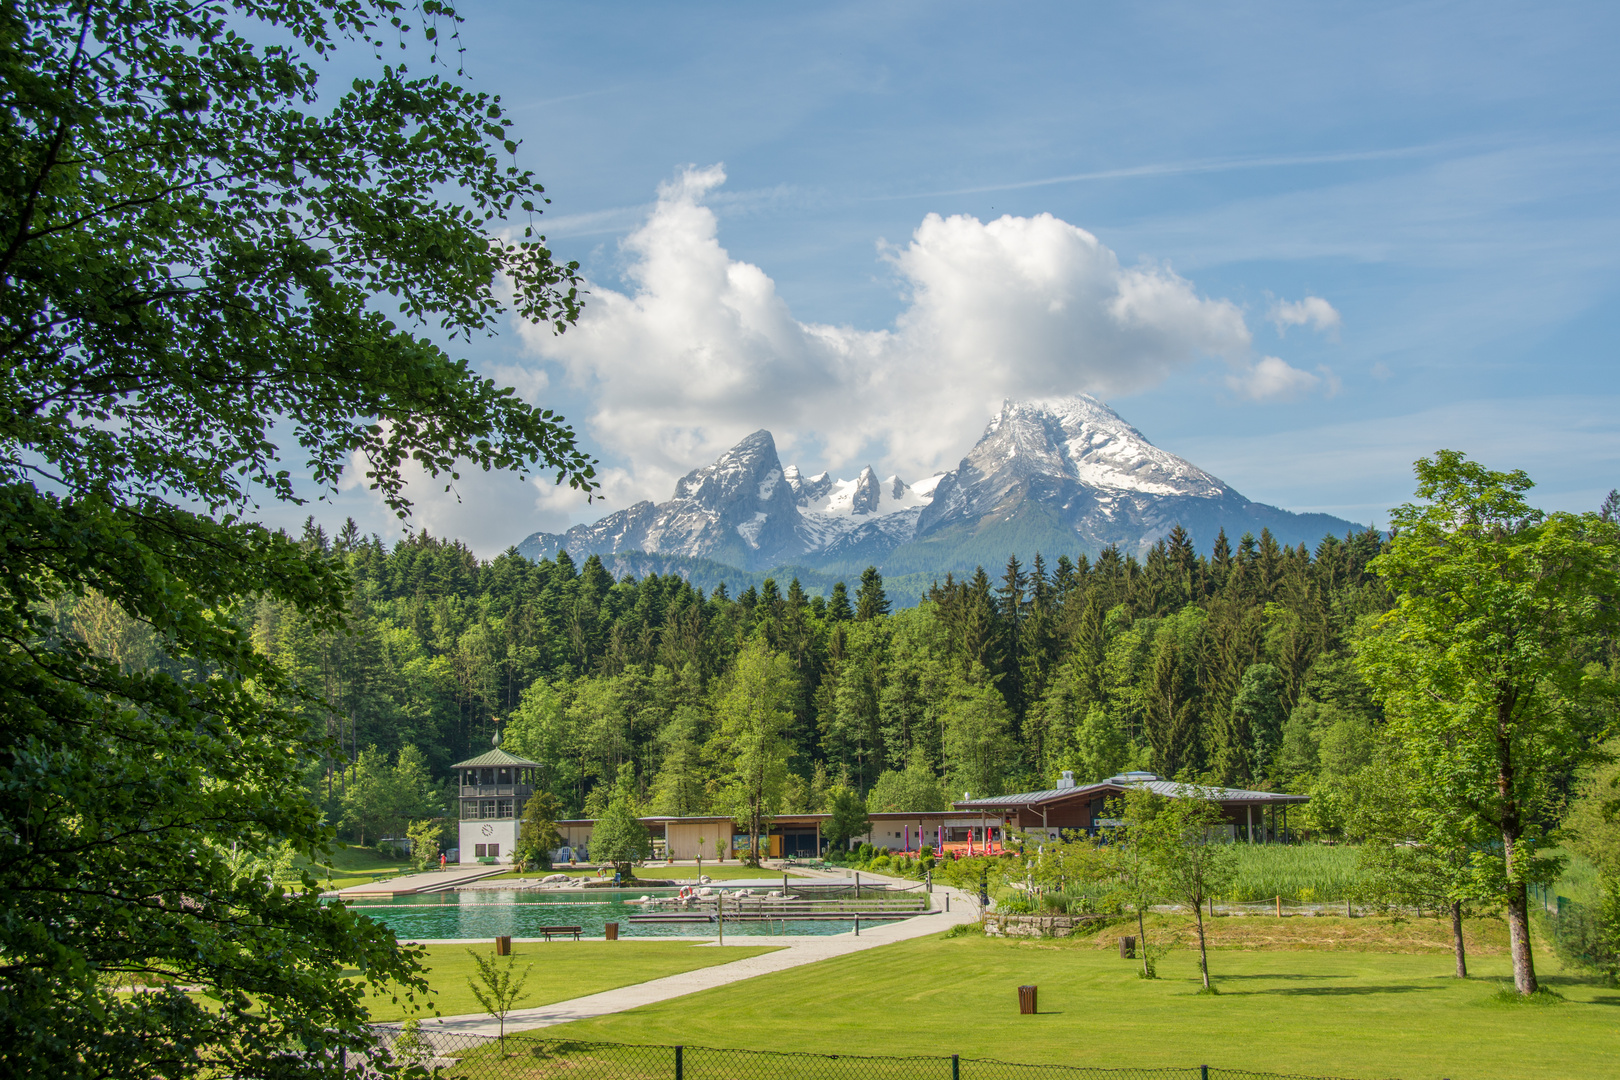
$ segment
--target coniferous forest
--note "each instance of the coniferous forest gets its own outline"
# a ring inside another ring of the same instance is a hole
[[[498,729],[506,748],[543,763],[545,783],[569,815],[596,815],[624,770],[645,813],[725,813],[733,748],[720,712],[744,651],[763,655],[789,709],[780,810],[817,811],[838,784],[865,794],[872,809],[938,809],[963,796],[1050,787],[1064,768],[1086,783],[1131,767],[1249,787],[1318,792],[1314,825],[1335,828],[1335,782],[1366,762],[1378,711],[1349,661],[1348,643],[1359,619],[1387,610],[1386,590],[1365,568],[1383,543],[1378,533],[1324,538],[1314,552],[1280,546],[1266,533],[1196,552],[1178,527],[1139,560],[1109,548],[1095,558],[1043,557],[935,582],[919,606],[892,611],[877,570],[811,597],[795,581],[768,580],[733,597],[722,584],[707,596],[676,575],[614,581],[597,558],[530,561],[511,551],[485,562],[457,542],[420,533],[393,546],[360,536],[351,523],[333,540],[309,524],[302,542],[346,564],[354,586],[347,628],[320,630],[273,601],[248,611],[257,647],[287,667],[322,700],[307,702],[345,750],[310,779],[323,798],[336,799],[357,759],[373,770],[406,755],[440,778],[452,762],[485,750]]]

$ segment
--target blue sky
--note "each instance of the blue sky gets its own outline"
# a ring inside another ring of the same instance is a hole
[[[1258,501],[1376,521],[1411,492],[1410,460],[1445,445],[1497,467],[1530,470],[1542,506],[1585,510],[1620,482],[1620,381],[1615,372],[1620,255],[1615,41],[1620,7],[1595,4],[880,4],[845,5],[468,3],[462,33],[469,76],[510,106],[524,143],[518,159],[541,177],[554,201],[542,223],[559,257],[580,259],[593,285],[597,323],[559,343],[516,328],[472,348],[474,362],[566,413],[608,467],[607,501],[592,507],[492,477],[469,480],[456,503],[425,493],[419,520],[491,554],[534,530],[596,516],[639,497],[668,498],[670,479],[757,427],[772,428],[788,460],[849,475],[870,461],[881,473],[948,469],[972,442],[960,418],[930,440],[904,412],[980,416],[996,395],[1096,390],[1156,444],[1185,456]],[[1176,293],[1161,325],[1099,343],[1085,318],[1052,322],[1001,288],[1024,248],[1085,254],[1086,233],[1118,269],[1059,270],[1061,289],[1139,280]],[[974,331],[993,334],[998,310],[1032,357],[1001,356],[981,367],[965,354],[933,368],[927,350],[956,336],[943,296],[984,298]],[[635,395],[639,372],[675,370],[726,332],[726,363],[691,376],[699,391],[660,389],[657,408]],[[318,515],[387,527],[367,497],[348,491]],[[1277,303],[1319,298],[1334,317],[1317,325],[1276,323]],[[707,292],[680,260],[691,257],[719,276]],[[893,365],[879,391],[859,366]],[[945,221],[931,238],[918,231],[931,213]],[[719,328],[740,301],[758,309]],[[1260,385],[1268,357],[1283,381]]]

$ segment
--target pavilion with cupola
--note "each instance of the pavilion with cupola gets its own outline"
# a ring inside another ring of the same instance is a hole
[[[461,864],[511,862],[518,843],[519,823],[525,803],[534,792],[539,764],[500,750],[497,734],[494,749],[454,765],[459,791],[459,860]]]

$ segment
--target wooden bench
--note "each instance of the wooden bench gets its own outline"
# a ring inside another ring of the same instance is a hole
[[[545,941],[549,942],[553,935],[563,936],[571,934],[576,941],[581,940],[582,926],[543,926],[536,928],[536,932],[543,936]]]

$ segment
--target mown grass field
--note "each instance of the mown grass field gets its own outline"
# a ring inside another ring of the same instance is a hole
[[[1138,979],[1135,964],[1092,941],[1029,941],[933,936],[814,964],[616,1015],[548,1029],[554,1037],[862,1054],[950,1053],[1007,1060],[1125,1068],[1199,1065],[1323,1076],[1417,1080],[1595,1080],[1620,1074],[1620,993],[1584,976],[1563,973],[1544,949],[1538,955],[1547,983],[1567,1000],[1551,1005],[1501,1004],[1496,997],[1510,970],[1490,924],[1472,928],[1481,945],[1468,981],[1452,978],[1450,953],[1429,947],[1419,920],[1218,919],[1230,936],[1210,960],[1219,994],[1199,994],[1196,952],[1178,948],[1161,961],[1159,980]],[[1039,1015],[1019,1016],[1015,988],[1027,983],[1039,986]],[[1344,936],[1360,937],[1346,948],[1327,944]],[[1380,942],[1391,951],[1364,951]]]
[[[515,968],[530,968],[525,994],[516,1007],[531,1008],[774,951],[778,946],[700,946],[685,942],[627,941],[514,943]],[[369,994],[368,1005],[375,1021],[399,1020],[407,1016],[455,1015],[482,1012],[467,983],[476,969],[469,949],[493,955],[492,944],[426,946],[425,964],[433,993],[413,1004],[389,992]]]

